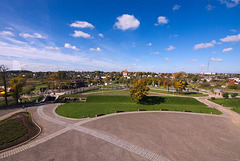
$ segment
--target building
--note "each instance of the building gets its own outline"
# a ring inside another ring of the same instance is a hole
[[[123,71],[123,76],[126,77],[128,76],[128,73],[126,68],[124,72]]]
[[[223,96],[223,91],[221,89],[217,89],[215,90],[214,91],[214,95],[219,96]]]

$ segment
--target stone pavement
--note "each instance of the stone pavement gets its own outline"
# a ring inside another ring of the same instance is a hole
[[[240,125],[240,115],[237,113],[231,110],[231,109],[220,105],[208,100],[210,98],[208,97],[196,97],[194,98],[201,102],[207,105],[212,108],[216,108],[217,109],[223,113],[223,115],[227,116],[232,119],[233,122],[239,125]]]
[[[140,155],[140,156],[150,160],[159,161],[170,161],[170,160],[164,157],[145,149],[129,143],[116,137],[110,136],[94,130],[89,129],[84,127],[78,126],[79,123],[73,124],[57,119],[50,117],[43,112],[43,108],[49,108],[47,107],[51,105],[44,105],[37,108],[37,112],[39,116],[48,121],[65,127],[61,130],[47,136],[40,139],[37,139],[24,145],[4,152],[0,153],[0,159],[2,159],[13,155],[23,151],[31,148],[47,141],[64,133],[72,129],[91,135],[95,137],[103,140],[124,149],[136,154]],[[93,120],[87,119],[83,121],[85,122],[85,123]]]
[[[40,136],[26,144],[10,150],[0,153],[0,159],[7,160],[16,160],[15,155],[18,159],[20,153],[21,154],[28,155],[37,148],[40,148],[50,144],[57,138],[64,136],[68,136],[70,133],[68,132],[75,133],[77,132],[81,135],[90,136],[99,140],[93,141],[97,148],[98,143],[100,143],[100,140],[106,143],[106,145],[111,144],[112,151],[119,151],[121,149],[129,153],[123,152],[128,157],[127,161],[131,158],[130,160],[154,160],[167,161],[171,160],[165,156],[171,156],[170,154],[166,155],[167,154],[160,151],[164,147],[159,148],[160,150],[156,151],[151,147],[145,147],[140,144],[135,144],[135,142],[132,142],[124,137],[118,137],[118,135],[112,135],[111,132],[105,132],[108,130],[96,130],[96,128],[90,128],[85,124],[90,123],[94,124],[94,122],[98,123],[98,120],[103,120],[107,118],[110,118],[114,120],[115,116],[126,116],[132,114],[131,118],[136,113],[148,114],[155,113],[162,113],[166,114],[169,113],[179,115],[183,114],[184,115],[195,116],[204,117],[202,118],[208,117],[215,121],[214,117],[215,118],[223,118],[221,119],[229,118],[233,119],[237,123],[239,119],[239,115],[232,111],[226,108],[208,101],[207,98],[196,97],[196,99],[206,104],[211,107],[214,107],[220,110],[224,114],[219,116],[217,115],[198,114],[190,113],[170,112],[150,111],[135,112],[112,114],[106,115],[102,117],[91,118],[81,119],[75,119],[67,118],[59,116],[55,113],[55,110],[59,104],[48,104],[37,107],[29,108],[35,121],[43,128],[43,132]],[[124,156],[121,157],[120,160],[124,160]],[[67,137],[70,141],[72,138]],[[118,146],[118,150],[114,148]],[[84,146],[87,148],[88,144]],[[108,161],[108,156],[104,156],[107,158]],[[96,159],[89,159],[91,160],[97,160]],[[108,123],[102,123],[106,125]],[[161,131],[165,133],[167,131]],[[46,153],[44,150],[42,153]],[[28,159],[31,160],[36,160],[34,159]],[[111,156],[109,156],[110,161]],[[8,116],[6,115],[1,117]],[[88,153],[87,151],[84,153]],[[138,157],[134,156],[137,155]]]

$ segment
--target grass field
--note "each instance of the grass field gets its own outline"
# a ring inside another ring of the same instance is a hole
[[[104,89],[96,89],[88,91],[84,91],[80,93],[86,93],[99,92],[113,91],[118,91],[123,89],[110,89],[106,88]]]
[[[36,85],[35,88],[34,92],[35,91],[39,91],[41,87],[42,88],[47,87],[47,85],[45,84],[39,84],[41,85]]]
[[[240,113],[240,98],[225,99],[223,98],[217,98],[214,100],[208,99],[211,101],[216,103],[220,105],[223,105],[225,107],[231,107],[233,111],[237,111],[235,112]]]
[[[136,101],[131,100],[129,96],[122,96],[90,95],[82,96],[84,95],[74,95],[74,97],[87,97],[87,102],[78,102],[68,103],[60,106],[56,109],[56,113],[62,116],[74,118],[93,117],[97,114],[104,114],[115,113],[115,111],[122,111],[127,112],[132,111],[136,111],[139,109],[144,109],[148,111],[164,109],[168,109],[170,111],[180,111],[189,110],[196,113],[206,113],[210,114],[211,112],[214,114],[222,114],[218,110],[211,108],[207,108],[207,106],[198,101],[193,98],[185,97],[167,97],[149,96],[146,104],[137,104]],[[68,95],[69,98],[73,96]]]
[[[182,94],[184,96],[193,97],[198,97],[209,96],[206,94],[192,94],[184,93]],[[173,94],[172,90],[171,92],[170,90],[169,93],[168,92],[168,91],[163,90],[158,90],[150,89],[150,92],[163,93],[165,94]],[[174,95],[181,95],[181,94],[179,94],[175,92],[174,92]]]

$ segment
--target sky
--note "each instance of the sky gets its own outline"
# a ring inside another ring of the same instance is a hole
[[[166,73],[183,71],[189,73],[211,72],[226,73],[240,73],[240,0],[129,0],[28,0],[1,0],[0,9],[0,64],[6,64],[10,70],[53,71],[63,70],[70,71],[122,71],[126,69],[133,72],[141,71],[148,72]]]

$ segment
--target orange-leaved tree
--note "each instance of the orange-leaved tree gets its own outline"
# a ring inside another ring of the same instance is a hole
[[[137,100],[138,100],[139,103],[148,93],[146,92],[149,91],[149,87],[147,87],[147,84],[145,80],[141,79],[137,80],[134,84],[134,85],[130,90],[130,95],[132,99]]]

